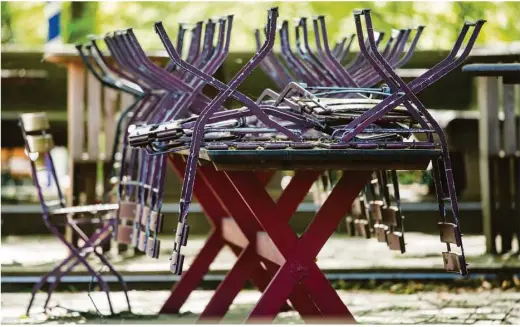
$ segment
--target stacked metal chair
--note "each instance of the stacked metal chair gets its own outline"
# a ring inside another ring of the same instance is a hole
[[[88,256],[92,254],[100,260],[118,280],[125,294],[129,311],[130,307],[126,284],[121,276],[100,250],[103,245],[111,239],[114,223],[113,213],[117,206],[110,204],[91,205],[74,207],[67,207],[66,202],[57,177],[52,157],[50,153],[54,146],[53,138],[51,134],[49,121],[45,113],[22,114],[19,121],[25,143],[25,149],[30,161],[31,171],[33,179],[42,208],[43,220],[48,229],[69,249],[69,255],[55,266],[52,270],[45,274],[33,288],[31,299],[27,309],[29,315],[36,294],[51,278],[55,279],[48,287],[44,309],[48,306],[51,296],[64,276],[69,274],[78,265],[84,266],[89,274],[96,279],[102,290],[106,293],[110,310],[113,314],[113,308],[109,293],[110,289],[103,277],[87,260]],[[61,226],[67,226],[84,242],[83,246],[77,247],[65,238]],[[54,187],[56,200],[48,200],[49,193],[42,190],[50,187]],[[98,228],[89,236],[82,227],[91,225]],[[41,172],[45,174],[48,184],[44,186]]]
[[[112,157],[112,180],[116,190],[118,204],[116,241],[130,245],[154,258],[158,257],[160,246],[159,234],[162,228],[163,216],[161,212],[163,188],[167,156],[152,156],[137,149],[129,148],[127,134],[129,127],[142,123],[158,123],[198,113],[199,108],[209,103],[209,99],[200,92],[205,84],[182,71],[172,61],[164,68],[158,66],[147,58],[131,29],[108,34],[103,38],[115,63],[109,63],[98,46],[99,38],[93,38],[88,44],[76,46],[79,52],[90,71],[104,84],[121,91],[131,93],[137,97],[136,102],[121,113],[116,132],[116,138],[121,142],[115,142]],[[188,51],[187,61],[211,75],[221,66],[228,53],[233,16],[228,16],[215,21],[209,20],[205,25],[204,40],[202,40],[204,22],[198,22],[191,31],[191,39]],[[177,46],[182,51],[186,26],[180,23]]]
[[[99,38],[93,38],[86,44],[78,44],[76,48],[87,68],[103,85],[135,96],[135,102],[121,112],[117,125],[111,159],[111,171],[107,181],[108,191],[104,198],[109,203],[112,194],[116,194],[118,203],[76,207],[67,207],[59,185],[50,153],[53,146],[48,119],[44,113],[21,115],[20,124],[33,170],[33,178],[42,204],[44,221],[49,228],[70,249],[71,254],[46,275],[35,285],[27,313],[30,311],[35,295],[52,276],[56,279],[49,287],[45,308],[63,276],[71,272],[74,267],[81,263],[106,292],[111,312],[113,312],[109,294],[109,287],[100,273],[93,269],[86,259],[90,253],[95,253],[118,279],[125,293],[130,311],[126,285],[121,276],[97,248],[108,242],[112,237],[119,243],[132,245],[149,256],[157,258],[160,246],[158,235],[162,228],[162,216],[161,211],[165,161],[148,155],[137,149],[129,148],[127,135],[128,127],[139,122],[155,122],[188,115],[189,102],[198,106],[207,103],[207,98],[199,94],[203,84],[194,80],[170,62],[164,69],[157,66],[145,56],[131,29],[109,34],[103,38],[115,62],[109,61],[98,46]],[[199,22],[193,29],[188,60],[213,75],[227,55],[233,16],[227,16],[218,21],[217,45],[213,45],[216,23],[210,20],[206,25],[204,44],[200,49],[203,22]],[[58,215],[67,217],[66,221],[86,244],[78,249],[69,242],[49,218]],[[48,171],[56,190],[59,201],[53,204],[45,201],[40,181],[36,173],[42,169]],[[81,224],[102,224],[95,234],[88,236],[79,228]],[[178,37],[178,47],[182,49],[185,27],[181,24]],[[82,218],[76,219],[79,214]]]
[[[324,16],[320,16],[313,19],[314,32],[317,52],[315,55],[309,45],[307,29],[307,20],[304,16],[298,20],[295,27],[296,45],[296,55],[292,52],[288,40],[288,22],[284,21],[280,30],[281,52],[285,65],[279,62],[274,55],[269,56],[261,67],[273,80],[278,85],[287,85],[289,80],[305,84],[316,96],[341,98],[351,96],[353,92],[359,91],[363,88],[375,96],[379,90],[370,88],[383,80],[369,64],[361,52],[349,63],[345,67],[341,64],[347,55],[355,35],[349,38],[345,38],[334,47],[334,52],[329,49],[328,40]],[[384,48],[382,55],[394,68],[400,68],[410,60],[425,26],[418,26],[415,35],[406,53],[401,57],[411,34],[411,29],[402,29],[397,32],[395,37],[391,35]],[[370,238],[372,233],[368,223],[366,197],[363,192],[355,202],[350,215],[346,219],[347,230],[349,235]],[[401,236],[398,243],[387,240],[384,230],[389,227],[378,223],[375,229],[380,232],[380,241],[389,243],[389,246],[404,253],[404,240]],[[391,210],[387,207],[384,211],[386,216],[398,214],[399,222],[394,218],[390,220],[392,225],[397,226],[402,230],[402,221],[399,210],[394,206]],[[382,216],[381,208],[376,208],[372,205],[376,221],[381,220]],[[384,32],[377,34],[375,44],[379,45],[384,37]],[[293,77],[285,71],[279,67],[292,67]],[[398,185],[395,179],[393,183],[398,205]],[[260,31],[256,29],[255,34],[258,44]],[[382,176],[386,176],[386,172],[379,172]],[[324,178],[330,177],[327,171]],[[392,176],[396,174],[395,170],[391,172]],[[331,181],[327,181],[327,185],[332,185]],[[389,193],[385,198],[389,201]],[[300,41],[303,34],[303,42]],[[341,89],[350,87],[353,89]]]
[[[277,30],[278,10],[274,8],[269,10],[263,45],[260,30],[256,31],[257,52],[227,84],[212,77],[226,59],[229,49],[233,16],[195,23],[185,59],[182,55],[187,25],[180,24],[175,47],[160,21],[154,27],[171,60],[164,68],[147,57],[131,29],[110,33],[102,38],[94,38],[77,48],[88,69],[104,85],[136,96],[135,102],[122,112],[118,122],[112,157],[112,171],[110,181],[117,199],[107,233],[113,232],[116,241],[130,245],[154,258],[159,256],[163,217],[162,206],[166,168],[169,154],[182,151],[187,154],[175,243],[171,258],[171,272],[181,275],[184,258],[182,247],[187,245],[189,230],[187,219],[195,184],[196,167],[200,150],[249,150],[260,151],[302,149],[349,150],[352,156],[362,156],[365,151],[377,150],[377,155],[396,159],[405,150],[423,150],[441,154],[433,163],[434,181],[439,202],[441,242],[446,243],[447,251],[442,254],[446,270],[467,274],[451,166],[444,133],[417,97],[419,93],[460,65],[469,54],[484,22],[465,23],[452,51],[444,60],[407,85],[394,71],[410,61],[424,27],[418,27],[408,47],[413,29],[399,30],[388,39],[380,53],[378,49],[384,39],[384,33],[374,33],[369,10],[355,11],[356,34],[344,38],[333,47],[329,46],[324,16],[312,19],[316,51],[310,48],[306,17],[295,22],[296,46],[292,47],[289,41],[289,23],[285,20]],[[354,203],[347,225],[351,234],[368,238],[374,236],[393,250],[405,252],[404,229],[396,170],[386,169],[376,172]],[[263,69],[278,87],[277,91],[266,89],[256,101],[236,90],[257,66]],[[89,267],[82,257],[82,249],[74,249],[58,232],[53,230],[71,249],[78,261]],[[203,95],[202,90],[207,84],[220,92],[213,98]],[[355,37],[361,51],[346,63]],[[230,97],[245,106],[228,110],[224,104]],[[470,28],[474,28],[461,55],[456,57]],[[452,216],[449,223],[445,210],[445,201],[451,202]],[[114,61],[108,59],[98,45],[102,40]],[[277,33],[280,41],[280,57],[273,53]],[[413,135],[424,134],[426,141],[414,141]],[[451,251],[450,243],[460,248],[460,255]],[[40,152],[28,142],[28,153]],[[98,237],[85,240],[89,244],[98,241]],[[30,133],[47,129],[29,129],[23,130]],[[362,27],[362,17],[367,28]]]
[[[183,60],[169,39],[161,23],[156,23],[156,30],[172,60],[179,66],[220,91],[219,95],[212,100],[197,117],[182,118],[159,124],[149,124],[137,127],[129,133],[130,146],[145,148],[152,155],[189,149],[189,153],[180,206],[180,215],[172,261],[172,271],[177,274],[181,273],[183,258],[181,248],[186,245],[189,228],[186,221],[192,195],[196,164],[200,149],[256,149],[260,150],[300,148],[355,149],[379,149],[382,155],[396,155],[404,149],[440,149],[442,154],[433,164],[435,183],[441,216],[439,223],[441,242],[446,243],[447,251],[442,253],[446,270],[467,274],[458,215],[458,209],[449,155],[444,134],[437,123],[419,100],[417,94],[434,83],[457,67],[467,58],[484,22],[465,23],[452,51],[444,60],[407,85],[394,71],[409,60],[422,30],[420,26],[405,56],[400,57],[412,30],[401,30],[396,38],[390,39],[381,54],[377,48],[382,35],[376,41],[369,10],[354,12],[360,54],[345,67],[337,60],[346,56],[339,43],[335,52],[328,46],[324,17],[313,19],[317,51],[314,55],[307,47],[304,18],[296,28],[303,28],[304,47],[298,46],[297,56],[289,49],[286,22],[280,30],[283,62],[271,53],[274,43],[276,12],[270,11],[271,19],[266,28],[266,42],[228,84],[215,80],[211,75],[201,71]],[[396,173],[391,170],[378,172],[358,201],[357,209],[353,211],[356,234],[367,237],[373,234],[382,242],[386,242],[392,250],[405,251],[404,234]],[[267,89],[258,100],[254,101],[236,90],[256,66],[261,66],[283,90],[278,93]],[[222,105],[230,96],[246,106],[231,110],[220,111]],[[470,27],[475,27],[461,55],[456,57]],[[420,142],[407,140],[414,134],[424,134],[427,141]],[[449,223],[445,210],[445,201],[451,202],[452,216]],[[460,247],[461,255],[451,252],[450,244]],[[444,167],[446,178],[442,180],[439,167]],[[362,26],[361,17],[365,19],[366,33]],[[394,189],[392,197],[389,185]]]

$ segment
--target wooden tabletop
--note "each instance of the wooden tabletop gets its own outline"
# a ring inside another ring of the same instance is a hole
[[[200,160],[213,163],[217,170],[233,171],[256,170],[323,170],[333,169],[350,170],[374,170],[385,169],[408,170],[425,170],[432,159],[438,158],[441,154],[441,149],[323,149],[319,149],[247,150],[213,150],[201,149],[199,155]],[[188,156],[188,149],[177,153],[184,156]]]

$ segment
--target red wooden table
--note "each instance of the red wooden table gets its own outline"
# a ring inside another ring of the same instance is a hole
[[[220,250],[226,245],[238,256],[237,261],[220,285],[200,316],[199,321],[218,321],[225,315],[235,297],[249,279],[263,294],[247,317],[246,322],[271,322],[280,311],[295,308],[306,322],[316,322],[355,323],[355,319],[340,298],[316,263],[317,255],[350,209],[352,203],[363,187],[370,179],[373,171],[383,169],[425,170],[431,159],[439,157],[440,151],[433,149],[377,150],[345,149],[339,150],[317,149],[306,150],[289,149],[285,150],[201,150],[194,192],[212,225],[213,229],[203,248],[175,286],[160,313],[177,313],[189,295],[199,284]],[[313,183],[324,170],[342,170],[342,175],[306,230],[304,234],[298,236],[289,225],[289,220],[305,197]],[[294,170],[295,174],[277,201],[273,201],[264,187],[275,170]],[[170,156],[170,164],[180,176],[184,175],[186,152]]]

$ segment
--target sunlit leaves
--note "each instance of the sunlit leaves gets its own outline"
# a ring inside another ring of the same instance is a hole
[[[293,19],[303,16],[326,15],[328,35],[331,43],[355,31],[352,15],[354,9],[371,8],[375,28],[380,31],[390,32],[392,28],[403,28],[412,27],[422,24],[427,26],[418,48],[423,49],[446,49],[451,47],[459,32],[464,20],[488,19],[488,23],[484,27],[476,45],[487,45],[520,40],[520,28],[519,24],[520,8],[517,2],[395,2],[389,1],[361,2],[236,2],[100,2],[97,11],[95,31],[101,33],[124,28],[132,27],[145,48],[150,49],[160,49],[161,45],[153,30],[153,22],[161,20],[171,34],[175,35],[179,22],[193,23],[197,21],[234,13],[235,17],[232,39],[232,50],[237,51],[254,49],[253,29],[264,26],[266,21],[266,11],[269,7],[278,6],[280,10],[280,19],[287,19],[292,23]],[[45,3],[27,2],[8,2],[11,27],[14,42],[27,45],[37,45],[45,42],[46,22],[42,12]],[[292,39],[295,30],[290,29]],[[312,33],[312,24],[308,28]],[[80,26],[80,31],[86,27]]]

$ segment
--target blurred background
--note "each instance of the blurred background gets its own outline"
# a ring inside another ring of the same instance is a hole
[[[49,232],[42,221],[41,210],[32,181],[17,119],[22,112],[47,112],[56,146],[52,152],[60,184],[70,203],[75,205],[102,202],[110,152],[108,126],[117,119],[119,110],[134,101],[114,92],[109,94],[80,64],[73,45],[86,41],[90,35],[100,35],[120,29],[133,28],[140,43],[160,65],[168,61],[153,27],[154,22],[162,20],[170,36],[176,35],[179,23],[192,23],[234,13],[230,54],[214,76],[226,83],[255,53],[254,29],[265,26],[267,8],[279,6],[280,20],[289,20],[291,44],[295,40],[292,20],[304,16],[325,15],[330,45],[355,32],[352,10],[371,8],[375,31],[386,33],[385,43],[393,28],[412,28],[422,24],[426,26],[412,59],[397,72],[407,82],[416,78],[448,55],[465,21],[487,20],[466,63],[503,63],[520,62],[520,2],[386,2],[112,2],[59,2],[1,1],[2,42],[1,48],[1,237],[2,296],[14,290],[26,292],[35,280],[67,254],[67,250]],[[512,290],[515,299],[499,293],[494,297],[481,295],[478,306],[487,314],[492,305],[499,305],[498,312],[504,311],[501,299],[518,308],[520,252],[517,238],[514,255],[491,253],[489,244],[498,240],[489,236],[491,218],[483,219],[481,184],[479,137],[479,87],[488,82],[498,83],[495,77],[480,80],[462,71],[460,67],[418,95],[420,99],[443,128],[448,140],[459,204],[461,223],[473,282],[483,276],[495,280],[492,285]],[[450,279],[468,281],[443,272],[440,254],[446,247],[439,242],[438,220],[439,209],[429,171],[399,172],[408,243],[406,255],[391,253],[372,240],[350,238],[347,247],[343,240],[347,230],[343,221],[329,246],[320,255],[320,265],[336,274],[334,287],[342,289],[361,272],[368,278],[390,280],[390,292],[408,293],[425,290],[419,283],[410,288],[395,283],[405,271],[415,278],[443,283]],[[144,257],[127,248],[111,247],[118,270],[125,276],[135,275],[131,283],[132,288],[169,289],[173,280],[167,264],[173,242],[172,231],[176,222],[181,184],[174,172],[168,170],[162,211],[165,215],[162,251],[160,261]],[[303,233],[326,195],[323,186],[317,182],[290,222],[296,232]],[[440,307],[434,301],[449,302],[446,313],[463,318],[460,308],[477,312],[472,306],[476,296],[456,289],[468,302],[458,302],[449,297],[433,294],[431,298],[413,298],[401,310],[409,310],[408,305],[429,308],[424,301],[435,303],[434,319]],[[190,261],[195,256],[210,228],[200,207],[196,202],[190,209]],[[240,87],[240,91],[254,98],[267,88],[277,88],[261,69],[256,69]],[[365,304],[378,320],[363,320],[369,323],[388,323],[390,315],[381,315],[379,304],[398,305],[392,298],[371,298]],[[204,287],[213,288],[235,260],[232,252],[221,254],[211,270],[221,271],[219,277],[205,282]],[[91,277],[84,272],[78,271],[75,281],[60,285],[60,290],[86,290]],[[290,172],[277,172],[267,189],[275,198],[290,177]],[[12,295],[1,305],[11,304],[10,316],[18,322],[25,298],[19,301]],[[509,224],[515,219],[514,212],[508,216],[501,213],[492,221],[509,221],[502,227],[510,233]],[[140,306],[160,305],[161,299],[142,297]],[[98,106],[91,106],[90,87],[101,89],[94,97]],[[492,288],[479,280],[475,284],[479,290]],[[520,103],[517,103],[517,120],[520,127]],[[353,56],[359,51],[355,41],[351,50]],[[216,93],[209,87],[203,90],[208,96]],[[401,311],[394,311],[393,317],[407,316]],[[502,95],[497,90],[495,102],[502,101]],[[516,98],[520,100],[520,87],[516,85]],[[445,323],[449,321],[431,319],[423,321]],[[225,105],[230,108],[239,104],[230,101]],[[387,277],[373,277],[387,271]],[[81,299],[75,292],[70,298]],[[276,41],[274,51],[281,50]],[[506,318],[497,318],[503,324]],[[462,324],[471,320],[456,321]]]
[[[358,1],[352,2],[209,2],[62,2],[62,13],[60,20],[62,31],[61,35],[65,43],[83,42],[88,34],[96,34],[128,27],[133,27],[143,46],[148,49],[160,49],[160,42],[153,32],[153,23],[160,20],[170,29],[176,29],[178,22],[192,23],[196,21],[233,13],[235,17],[231,49],[235,51],[250,51],[254,49],[254,40],[251,36],[251,31],[265,24],[265,13],[268,8],[275,6],[279,7],[281,18],[290,19],[302,16],[327,15],[327,30],[332,40],[336,40],[354,31],[352,10],[367,8],[373,9],[373,19],[375,26],[382,30],[388,31],[392,28],[415,26],[421,24],[427,26],[418,48],[424,50],[434,50],[449,49],[457,36],[463,20],[488,19],[487,24],[480,35],[476,45],[489,46],[520,40],[520,30],[517,19],[520,14],[520,6],[515,1],[509,2],[445,2],[441,1],[429,2],[390,2],[386,1],[368,2]],[[22,2],[2,2],[2,44],[11,44],[36,49],[44,44],[47,38],[47,20],[45,16],[45,2]]]
[[[145,50],[164,50],[153,30],[153,23],[161,20],[171,35],[177,32],[179,22],[192,23],[213,17],[234,13],[231,52],[226,62],[215,75],[224,81],[230,78],[252,54],[255,46],[252,32],[265,24],[267,8],[279,6],[280,18],[290,20],[302,16],[325,15],[330,41],[334,42],[354,32],[352,10],[371,7],[376,30],[388,33],[394,28],[414,27],[420,24],[426,26],[414,56],[399,74],[409,80],[417,76],[426,68],[432,67],[448,53],[465,20],[470,21],[483,18],[488,21],[481,32],[469,62],[518,61],[520,7],[517,2],[246,2],[60,2],[50,10],[48,2],[1,2],[2,44],[2,111],[1,115],[2,139],[2,235],[33,233],[45,233],[46,229],[39,222],[39,208],[22,147],[23,142],[15,120],[23,112],[47,111],[52,121],[52,129],[58,146],[53,153],[63,188],[67,189],[75,176],[69,176],[69,152],[67,148],[67,67],[43,59],[49,52],[49,44],[74,52],[71,45],[88,40],[89,35],[99,35],[114,30],[132,27]],[[481,219],[474,219],[480,215],[478,174],[478,127],[475,83],[471,77],[461,73],[459,69],[419,95],[421,99],[434,112],[449,136],[458,192],[462,202],[462,218],[470,221],[464,225],[467,233],[482,233]],[[406,209],[410,214],[409,229],[420,230],[425,227],[413,218],[419,214],[437,215],[429,174],[421,172],[408,172],[400,175],[404,199],[411,205]],[[241,87],[241,91],[254,97],[273,84],[259,68]],[[167,188],[166,201],[173,207],[178,198],[180,184],[174,175],[167,182],[174,186]],[[101,200],[104,168],[102,162],[97,164],[93,179],[97,179],[94,200]],[[11,224],[20,214],[33,218],[34,224]],[[81,202],[82,189],[74,194],[75,203]],[[319,202],[314,194],[309,194],[309,201]],[[201,232],[208,227],[201,218]],[[294,39],[292,29],[289,36]]]

